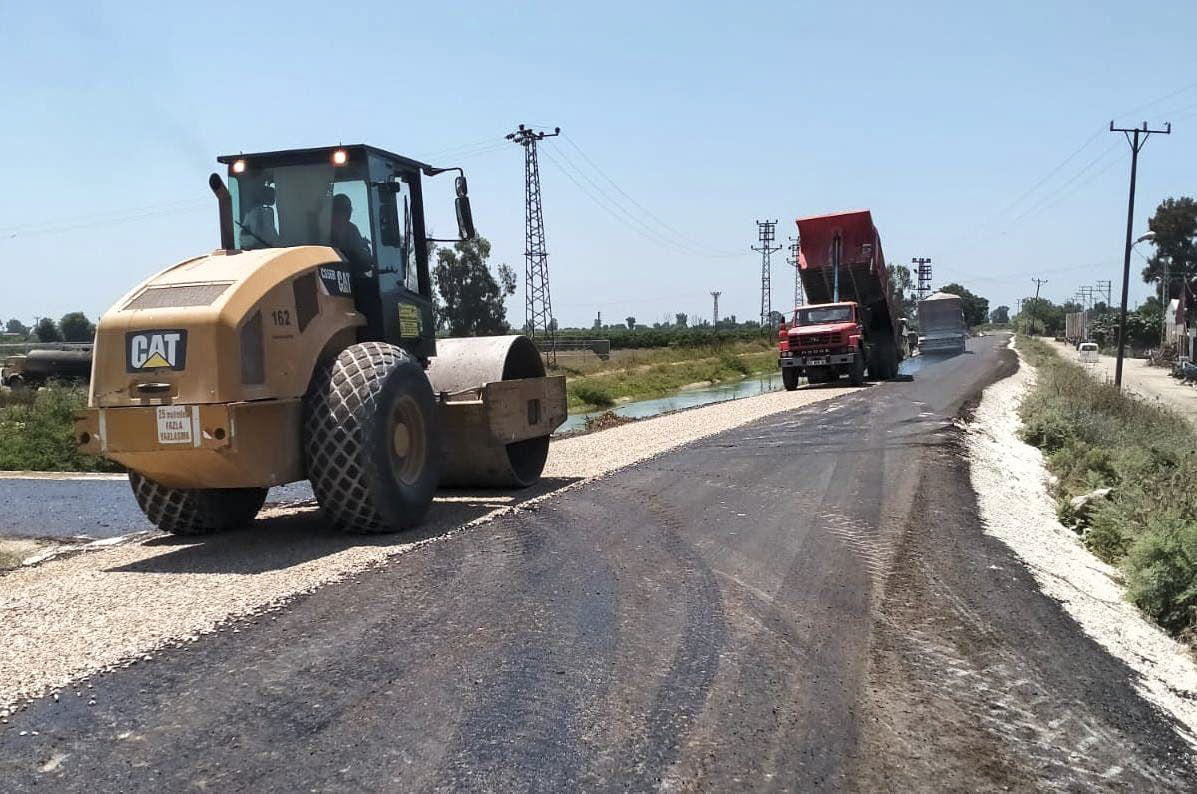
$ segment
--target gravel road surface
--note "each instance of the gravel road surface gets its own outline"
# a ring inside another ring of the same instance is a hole
[[[0,770],[7,790],[362,790],[461,789],[554,791],[600,789],[815,790],[1189,789],[1197,782],[1173,724],[1134,692],[1131,672],[1084,635],[1055,602],[1045,598],[1011,552],[981,531],[954,417],[1015,362],[993,337],[973,340],[966,355],[924,364],[914,380],[853,390],[705,437],[512,510],[303,595],[280,610],[251,617],[136,665],[91,678],[10,716],[0,736]],[[182,547],[171,564],[125,565],[123,574],[150,578],[212,562],[202,548]],[[601,468],[593,448],[576,447],[572,466]],[[602,443],[642,444],[635,424]],[[257,568],[250,559],[236,574],[252,581]]]
[[[1193,425],[1197,427],[1197,388],[1172,377],[1168,368],[1149,366],[1146,359],[1124,358],[1123,379],[1123,388],[1149,401],[1161,404],[1179,413]],[[1116,357],[1102,354],[1096,363],[1083,365],[1084,369],[1096,378],[1113,382],[1116,368]],[[1079,354],[1071,344],[1046,340],[1065,361],[1079,363]]]

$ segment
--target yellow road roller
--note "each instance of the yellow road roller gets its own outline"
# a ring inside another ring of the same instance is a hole
[[[525,336],[436,339],[428,256],[435,243],[470,239],[475,235],[465,175],[459,168],[438,168],[370,146],[355,145],[224,156],[228,183],[216,173],[209,180],[219,208],[221,248],[174,265],[139,283],[102,316],[95,340],[89,407],[77,416],[74,433],[81,449],[126,465],[135,498],[152,523],[164,531],[186,535],[213,532],[247,524],[259,512],[269,487],[307,478],[326,518],[335,526],[349,532],[383,532],[411,527],[423,520],[438,486],[524,488],[538,481],[547,457],[549,436],[566,418],[565,378],[547,376],[537,347]],[[431,240],[426,233],[421,179],[453,171],[459,239]]]

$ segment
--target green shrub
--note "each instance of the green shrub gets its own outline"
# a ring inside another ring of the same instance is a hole
[[[1097,381],[1077,365],[1065,361],[1038,340],[1020,339],[1019,349],[1036,368],[1036,384],[1019,409],[1024,422],[1023,439],[1044,451],[1048,468],[1058,478],[1053,490],[1062,522],[1079,523],[1069,504],[1070,499],[1103,486],[1114,489],[1110,497],[1088,511],[1087,526],[1081,526],[1085,546],[1105,561],[1121,566],[1127,578],[1129,599],[1172,633],[1192,635],[1197,631],[1197,493],[1197,436],[1190,425],[1177,413],[1120,392],[1110,384]]]
[[[73,436],[74,412],[86,406],[86,394],[83,389],[58,385],[51,385],[40,389],[9,393],[0,405],[0,470],[73,471],[118,471],[122,469],[118,464],[78,452]]]
[[[1123,567],[1126,574],[1128,599],[1173,634],[1192,629],[1197,608],[1197,522],[1167,514],[1152,518],[1129,549]]]
[[[722,369],[745,376],[751,374],[752,370],[748,362],[743,357],[725,352],[720,354],[719,358],[719,362]]]
[[[615,400],[609,392],[601,387],[588,383],[582,382],[569,385],[569,390],[572,396],[581,403],[602,408],[609,407],[615,404]]]

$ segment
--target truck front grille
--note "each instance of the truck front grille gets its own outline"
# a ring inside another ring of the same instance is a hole
[[[812,334],[797,336],[791,336],[789,342],[791,349],[798,348],[821,347],[825,347],[829,346],[838,340],[830,333],[824,333],[820,334]]]

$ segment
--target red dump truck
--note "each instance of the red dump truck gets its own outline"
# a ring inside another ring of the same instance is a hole
[[[799,274],[809,303],[796,307],[789,323],[783,324],[779,334],[779,361],[786,390],[794,390],[804,374],[810,383],[825,383],[846,375],[854,385],[862,382],[867,372],[871,379],[889,379],[895,377],[905,349],[879,236],[868,209],[798,219],[799,245]]]

